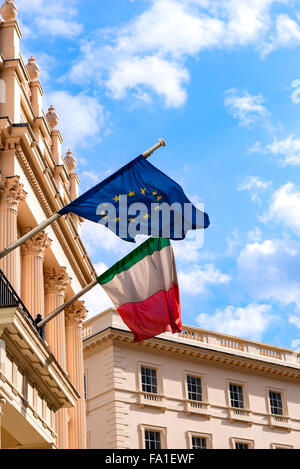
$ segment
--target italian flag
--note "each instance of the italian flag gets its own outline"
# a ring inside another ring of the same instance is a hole
[[[182,328],[179,291],[176,268],[173,250],[169,239],[159,238],[150,238],[96,279],[109,296],[117,309],[124,322],[133,333],[135,343],[155,336],[166,331],[174,333],[181,332]]]

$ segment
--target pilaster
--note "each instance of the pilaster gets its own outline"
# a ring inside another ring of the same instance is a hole
[[[67,352],[67,367],[70,378],[73,384],[80,394],[81,398],[77,402],[74,408],[69,409],[69,449],[86,449],[86,421],[83,378],[84,370],[82,340],[82,325],[87,316],[87,311],[83,301],[76,301],[66,309],[66,330]]]
[[[7,177],[0,177],[0,250],[4,249],[17,240],[17,216],[19,204],[22,201],[26,199],[26,193],[23,188],[23,184],[19,183],[19,176]],[[18,256],[18,250],[15,250],[0,260],[0,268],[4,273],[12,285],[19,294],[20,291],[20,270],[17,262]]]
[[[44,253],[46,248],[50,245],[51,241],[45,231],[41,231],[33,237],[27,241],[21,246],[22,262],[21,290],[22,294],[22,299],[30,314],[35,318],[39,314],[44,318],[44,286],[43,269]],[[28,233],[33,228],[27,228],[22,234]]]
[[[66,289],[70,283],[70,279],[66,271],[66,267],[60,267],[56,268],[48,268],[44,270],[45,302],[45,316],[47,316],[64,303]],[[63,311],[59,315],[47,323],[46,328],[46,341],[51,351],[63,369],[66,371],[67,367],[66,353],[65,320]],[[60,409],[56,414],[56,418],[57,446],[61,449],[67,449],[69,444],[68,429],[68,409]]]

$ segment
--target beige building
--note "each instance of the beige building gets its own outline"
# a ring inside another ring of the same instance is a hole
[[[61,218],[0,261],[0,448],[84,448],[86,441],[85,403],[83,397],[83,382],[82,325],[87,313],[83,303],[78,301],[46,325],[44,333],[40,334],[35,325],[38,315],[45,317],[93,280],[95,272],[79,236],[80,219],[72,214]],[[17,8],[12,0],[6,0],[1,6],[0,41],[0,251],[77,197],[79,180],[75,171],[76,162],[70,150],[64,158],[61,149],[62,137],[57,127],[59,120],[53,107],[45,114],[42,107],[43,89],[39,79],[39,67],[32,56],[26,65],[18,49],[21,33],[17,19]]]
[[[183,325],[183,334],[166,333],[139,343],[133,343],[133,336],[114,309],[109,309],[84,322],[83,337],[85,380],[85,392],[87,416],[87,447],[92,448],[119,449],[194,449],[198,448],[229,449],[251,449],[300,448],[300,354],[289,350]]]

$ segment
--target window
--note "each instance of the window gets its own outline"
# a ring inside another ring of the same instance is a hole
[[[192,449],[207,449],[207,439],[202,437],[192,436]]]
[[[283,415],[283,409],[282,398],[281,393],[276,392],[272,391],[269,391],[269,395],[270,405],[271,414],[276,415]]]
[[[238,438],[230,438],[231,443],[230,445],[232,449],[254,449],[254,441],[252,440],[244,439],[240,438],[236,437]]]
[[[238,385],[230,383],[229,385],[230,397],[231,407],[244,409],[244,406],[243,387],[240,385]]]
[[[150,430],[145,429],[145,449],[161,449],[161,433],[160,431],[156,431]]]
[[[247,443],[236,442],[235,445],[235,449],[249,449],[249,444]]]
[[[188,397],[189,400],[200,401],[202,401],[202,383],[200,378],[193,376],[187,375],[187,379]]]
[[[156,394],[158,393],[157,372],[157,370],[152,368],[147,368],[142,366],[141,369],[141,373],[142,391],[144,392]]]

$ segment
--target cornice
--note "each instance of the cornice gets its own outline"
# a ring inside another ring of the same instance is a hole
[[[232,369],[237,369],[241,372],[267,376],[276,379],[281,379],[300,382],[300,370],[291,366],[282,365],[264,361],[250,357],[238,356],[226,351],[213,350],[181,342],[175,342],[166,339],[154,338],[137,343],[134,342],[132,334],[126,331],[112,328],[108,328],[103,331],[99,332],[92,336],[86,337],[83,341],[83,349],[85,354],[93,353],[104,346],[111,345],[117,343],[126,345],[137,350],[142,349],[151,349],[151,352],[170,355],[182,359],[200,360],[207,365],[220,366]]]

